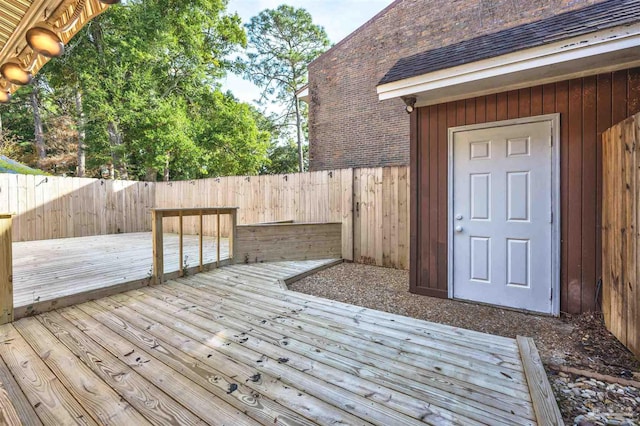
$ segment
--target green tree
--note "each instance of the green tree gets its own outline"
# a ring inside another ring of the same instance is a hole
[[[90,22],[68,43],[65,56],[50,61],[41,71],[38,98],[47,152],[54,171],[67,172],[72,162],[82,174],[85,156],[87,175],[97,176],[105,166],[112,165],[117,178],[144,179],[187,179],[228,174],[257,174],[266,161],[270,138],[269,132],[261,124],[265,119],[251,107],[220,91],[218,81],[232,65],[228,59],[233,51],[246,45],[246,36],[239,17],[225,13],[227,0],[130,0],[107,11]],[[35,157],[33,99],[31,87],[19,90],[10,105],[0,106],[0,114],[7,124],[5,133],[24,141],[24,153]]]
[[[267,9],[263,11],[246,25],[248,33],[248,51],[245,59],[240,59],[238,63],[245,76],[262,89],[261,101],[269,100],[283,106],[285,110],[280,120],[284,125],[295,126],[298,152],[298,171],[304,171],[303,156],[303,128],[304,115],[295,93],[307,83],[307,65],[329,47],[330,43],[324,28],[313,23],[312,17],[305,9],[299,9],[286,5],[282,5],[275,9]]]
[[[268,162],[265,163],[261,169],[261,174],[284,174],[295,173],[299,171],[297,143],[293,140],[289,140],[289,142],[285,144],[280,143],[280,141],[274,141],[268,151]],[[308,145],[303,146],[304,163],[304,167],[308,168]]]

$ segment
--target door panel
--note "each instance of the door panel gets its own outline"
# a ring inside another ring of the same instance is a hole
[[[552,168],[551,121],[538,122],[479,129],[458,131],[453,134],[452,206],[453,252],[452,280],[454,297],[540,312],[551,313],[552,257]]]
[[[478,237],[471,237],[471,268],[470,279],[476,281],[490,282],[490,266],[491,262],[490,245],[490,238]]]
[[[485,173],[481,174],[471,174],[471,218],[474,220],[490,220],[490,199],[491,177],[490,173]]]

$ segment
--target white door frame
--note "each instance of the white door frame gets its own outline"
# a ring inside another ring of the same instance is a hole
[[[552,280],[551,284],[552,310],[551,314],[557,317],[560,313],[560,269],[561,265],[560,250],[560,225],[561,221],[560,206],[560,113],[551,114],[478,124],[454,127],[448,129],[448,216],[447,220],[448,228],[448,295],[449,299],[454,299],[453,260],[454,262],[453,243],[454,225],[453,200],[454,180],[453,159],[453,144],[455,133],[464,131],[503,127],[512,125],[534,123],[547,121],[551,123],[551,142],[552,146],[551,185],[552,231],[551,238],[552,242],[551,265]]]

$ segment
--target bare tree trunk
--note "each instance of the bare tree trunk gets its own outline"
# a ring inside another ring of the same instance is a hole
[[[166,156],[165,163],[165,165],[163,175],[163,180],[164,182],[168,182],[170,177],[170,172],[169,165],[170,157],[168,153]]]
[[[76,88],[75,93],[75,100],[77,115],[78,138],[77,159],[77,177],[84,177],[86,172],[86,157],[85,152],[86,148],[85,141],[86,136],[85,131],[85,119],[82,102],[82,94],[79,88]]]
[[[296,124],[297,135],[298,153],[299,172],[303,173],[304,169],[303,156],[302,137],[301,120],[298,100],[296,97],[295,102]]]
[[[39,169],[42,165],[43,161],[46,157],[46,148],[44,140],[43,131],[42,121],[39,104],[38,94],[38,90],[35,84],[30,96],[31,104],[33,110],[34,124],[34,133],[37,156],[38,156],[38,162],[37,162]]]
[[[128,172],[126,162],[123,161],[119,152],[122,144],[122,137],[118,130],[117,125],[114,121],[110,121],[107,127],[111,148],[112,159],[115,167],[119,173],[118,179],[128,180]]]

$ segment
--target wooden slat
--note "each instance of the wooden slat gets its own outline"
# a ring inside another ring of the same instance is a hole
[[[640,357],[640,286],[637,281],[640,276],[638,257],[640,253],[640,239],[638,231],[640,224],[640,196],[638,193],[640,190],[640,173],[638,173],[638,168],[640,160],[638,153],[640,150],[640,113],[635,115],[633,122],[633,135],[635,143],[632,146],[634,150],[633,163],[633,172],[631,178],[631,184],[633,187],[633,210],[631,213],[631,220],[633,225],[630,231],[630,252],[633,257],[629,263],[633,265],[631,271],[631,275],[627,281],[625,288],[627,295],[627,346],[636,357]]]
[[[602,220],[602,229],[603,233],[602,240],[602,284],[602,309],[604,322],[607,327],[611,327],[611,298],[610,294],[613,262],[613,255],[614,249],[612,232],[613,234],[612,206],[609,204],[612,200],[613,182],[613,174],[615,171],[613,167],[612,130],[610,129],[602,133],[603,153],[603,205]]]
[[[13,275],[12,234],[12,216],[9,214],[0,214],[0,325],[7,323],[12,322],[14,318]]]
[[[567,126],[568,130],[567,171],[567,210],[560,213],[566,219],[562,221],[567,223],[567,258],[564,266],[567,271],[567,305],[565,310],[570,313],[581,313],[582,301],[582,251],[582,222],[583,218],[582,205],[582,94],[582,80],[571,80],[568,89],[569,96]]]
[[[20,318],[26,314],[44,312],[56,307],[66,306],[149,284],[152,262],[152,239],[150,233],[116,234],[115,235],[16,243],[13,244],[14,260],[14,288],[15,318]],[[181,268],[178,262],[178,240],[177,235],[163,235],[165,271],[170,275],[176,272]],[[186,235],[185,240],[185,255],[191,260],[197,259],[197,237]],[[228,239],[221,240],[221,264],[228,263]],[[205,254],[205,270],[215,263],[215,255],[212,251]],[[213,245],[216,239],[205,237],[205,243]]]
[[[7,371],[3,361],[0,357],[0,424],[10,426],[19,426],[23,424],[22,419],[18,412],[17,408],[14,406],[13,399],[17,397],[17,395],[10,393],[11,389],[9,384],[5,384],[5,382],[10,375]],[[22,392],[18,387],[19,397],[24,398]]]
[[[340,411],[313,398],[293,386],[287,386],[275,377],[265,374],[260,376],[259,380],[248,380],[256,375],[256,369],[239,362],[192,340],[187,338],[179,332],[152,320],[134,310],[115,301],[105,299],[97,302],[101,307],[109,309],[117,307],[116,316],[106,314],[95,308],[89,309],[93,304],[83,305],[83,310],[88,311],[109,328],[137,346],[147,349],[164,362],[180,371],[186,376],[237,407],[265,423],[287,424],[289,422],[308,426],[309,422],[304,417],[321,424],[330,424],[341,419]],[[73,311],[75,320],[94,325],[95,321],[81,312]],[[228,393],[232,383],[238,386],[236,391]],[[260,404],[256,404],[255,391],[260,395]],[[209,377],[218,377],[218,381],[212,381]],[[285,407],[273,401],[280,401]],[[352,417],[346,415],[343,419]]]
[[[7,394],[10,401],[15,410],[20,422],[23,426],[41,426],[42,423],[35,412],[29,401],[4,362],[0,356],[0,388]]]
[[[564,219],[570,211],[568,201],[569,197],[561,194],[568,194],[569,188],[569,147],[571,143],[569,136],[569,124],[562,121],[562,117],[569,117],[569,98],[568,81],[556,83],[556,111],[561,114],[560,137],[560,185],[561,197],[560,201],[561,229],[560,265],[560,301],[561,311],[567,311],[569,297],[568,262],[569,257],[568,253],[569,249],[569,224],[570,218]]]
[[[167,395],[128,366],[83,333],[57,312],[39,315],[38,320],[95,374],[103,380],[148,420],[156,424],[185,425],[193,425],[202,424],[202,420]]]
[[[555,425],[562,426],[564,423],[552,390],[547,378],[546,372],[532,338],[518,336],[517,340],[522,360],[536,415],[537,424],[542,425]]]
[[[47,371],[46,382],[56,384],[86,408],[86,418],[103,424],[107,406],[114,403],[113,414],[126,415],[118,408],[129,404],[128,415],[138,415],[155,424],[258,424],[301,425],[342,423],[357,424],[534,424],[535,414],[515,340],[421,321],[284,290],[278,284],[288,277],[301,276],[330,262],[319,260],[231,266],[111,297],[16,322],[20,332],[8,336],[0,326],[0,359],[14,359],[7,351],[23,342],[16,361],[9,362],[10,375],[20,378],[18,384],[45,424],[60,424],[50,420],[50,407],[34,404],[34,394],[18,370],[37,367]],[[80,394],[80,383],[84,383],[101,396]],[[319,174],[315,184],[326,185],[326,176]]]
[[[217,335],[223,333],[228,336],[238,336],[240,331],[234,331],[235,327],[248,327],[250,331],[244,334],[239,338],[244,346],[254,347],[267,356],[285,356],[289,358],[287,365],[299,365],[304,372],[322,379],[340,383],[342,374],[358,370],[357,362],[351,362],[352,366],[347,367],[350,363],[348,358],[330,354],[322,350],[323,355],[318,355],[314,348],[297,341],[296,337],[287,331],[288,338],[285,352],[281,346],[274,352],[270,352],[269,346],[260,341],[268,341],[278,347],[282,331],[273,329],[271,325],[260,325],[256,322],[244,322],[241,315],[234,315],[234,318],[216,320],[216,327],[221,326],[223,331],[216,331]],[[423,387],[419,388],[425,392],[423,398],[434,406],[433,416],[423,419],[432,422],[439,422],[456,419],[470,423],[470,419],[464,419],[446,412],[449,410],[477,420],[509,424],[522,418],[523,406],[517,403],[513,405],[511,400],[503,396],[494,396],[502,399],[500,410],[518,412],[518,416],[513,416],[493,410],[486,412],[486,404],[491,404],[491,391],[456,381],[450,382],[450,378],[439,377],[449,382],[449,386],[439,386],[430,380],[429,385],[439,389],[435,392],[429,392]],[[418,405],[418,412],[412,411],[415,403],[400,394],[396,395],[388,389],[396,388],[404,393],[411,392],[406,385],[406,379],[397,378],[397,382],[392,381],[390,376],[378,371],[375,365],[381,358],[369,352],[372,363],[371,372],[387,377],[376,381],[373,375],[356,373],[357,376],[387,388],[377,388],[377,393],[393,396],[395,403],[390,403],[388,396],[383,403],[409,415],[413,412],[416,416],[421,411]],[[182,306],[194,303],[196,298],[204,294],[197,293],[191,298],[171,302]],[[305,369],[306,357],[316,359],[313,370]],[[476,402],[466,400],[463,404],[462,390],[465,386],[475,391],[470,393],[465,393],[465,397],[470,398]],[[370,384],[362,380],[358,385],[365,391]],[[459,405],[465,405],[464,409],[448,402],[452,399],[457,399]],[[208,317],[209,308],[203,308],[192,312],[202,312]],[[435,406],[449,407],[446,411],[435,410]],[[449,391],[455,392],[457,396],[446,396]],[[334,372],[333,368],[340,369],[343,373]],[[327,341],[327,348],[335,345]],[[402,362],[397,362],[400,371]],[[412,368],[414,376],[418,372]],[[353,385],[345,385],[346,390]],[[374,395],[370,399],[379,400]],[[162,291],[168,290],[165,286]],[[243,340],[248,336],[248,341]],[[322,344],[318,339],[317,344]],[[178,290],[185,288],[181,286]]]
[[[601,257],[597,245],[596,235],[600,233],[598,218],[597,204],[598,186],[597,187],[599,158],[597,154],[597,135],[596,76],[583,78],[582,131],[582,203],[583,218],[582,223],[582,247],[581,260],[583,267],[582,283],[596,283],[599,277],[596,273],[596,265],[600,263]],[[596,307],[596,285],[582,285],[581,306],[581,311],[594,311]]]
[[[329,404],[342,407],[346,411],[367,421],[385,424],[423,424],[418,420],[393,410],[384,409],[378,393],[365,389],[354,391],[353,377],[345,376],[336,376],[329,382],[310,375],[317,370],[324,371],[327,375],[330,370],[322,370],[320,365],[312,366],[304,372],[295,368],[296,362],[291,353],[283,348],[274,348],[275,352],[269,351],[268,344],[260,344],[259,348],[254,346],[252,338],[237,344],[230,336],[240,331],[220,331],[213,321],[180,309],[178,312],[168,303],[152,297],[136,294],[136,298],[156,308],[145,312],[149,317],[173,328],[177,327],[188,336],[241,362],[255,367],[259,372],[278,377],[288,385],[301,388]],[[167,315],[168,311],[173,313],[171,318]],[[364,393],[369,394],[368,398],[364,398]],[[211,340],[211,334],[217,337]],[[286,362],[278,361],[287,358]],[[283,353],[277,357],[277,352]],[[165,314],[159,313],[158,309]]]
[[[62,344],[41,324],[34,318],[25,318],[13,324],[18,331],[73,396],[86,410],[97,423],[104,424],[112,422],[116,424],[138,424],[143,425],[150,424],[140,413],[127,403],[122,401],[119,395],[96,376],[93,372]]]
[[[235,262],[246,263],[285,260],[325,259],[334,259],[340,257],[342,252],[342,240],[341,236],[342,224],[338,223],[332,224],[292,224],[284,223],[269,225],[245,225],[237,227],[237,239],[236,250],[238,257]]]
[[[226,424],[253,425],[258,424],[241,413],[200,386],[196,384],[158,360],[152,355],[140,346],[119,338],[115,333],[105,326],[88,316],[85,310],[90,305],[82,305],[78,307],[67,308],[60,313],[74,325],[82,327],[85,333],[118,358],[133,368],[141,375],[192,412],[210,424],[221,425]]]
[[[638,225],[640,221],[638,191],[640,187],[637,159],[638,146],[640,113],[615,125],[603,133],[603,233],[603,290],[602,305],[606,327],[636,355],[640,355],[640,344],[638,334],[640,323],[638,313],[640,306],[640,296],[637,290],[638,268]]]
[[[83,423],[90,425],[98,425],[89,414],[62,384],[12,325],[0,326],[0,355],[4,360],[19,385],[43,424],[48,425],[74,424]]]

